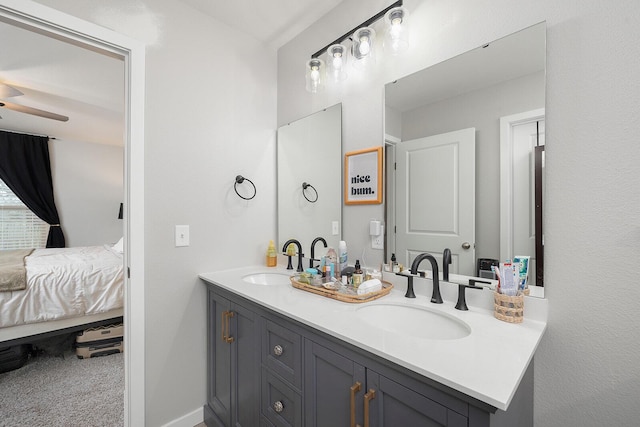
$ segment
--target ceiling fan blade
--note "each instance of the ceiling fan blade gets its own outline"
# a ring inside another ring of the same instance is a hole
[[[34,115],[46,118],[60,121],[65,122],[70,119],[66,116],[65,116],[39,109],[18,104],[8,102],[4,101],[0,101],[0,106],[5,108],[20,112]]]
[[[19,91],[19,90],[12,87],[3,83],[0,83],[0,98],[5,98],[23,95],[23,92]]]

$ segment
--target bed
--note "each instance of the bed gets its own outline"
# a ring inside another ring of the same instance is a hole
[[[124,286],[124,266],[120,241],[115,245],[90,246],[70,248],[36,249],[24,257],[25,289],[0,291],[0,343],[16,344],[20,342],[28,342],[29,338],[64,331],[80,330],[86,327],[122,320]]]

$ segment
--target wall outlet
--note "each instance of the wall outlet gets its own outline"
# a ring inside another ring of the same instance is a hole
[[[378,249],[383,250],[384,248],[384,226],[380,225],[380,234],[375,236],[371,236],[371,247],[374,249]]]
[[[189,225],[175,225],[175,247],[182,247],[189,246],[190,242],[189,241]]]
[[[339,221],[332,221],[332,235],[339,235],[340,230],[339,229]]]

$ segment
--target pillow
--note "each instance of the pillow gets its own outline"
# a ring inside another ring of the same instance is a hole
[[[121,237],[119,241],[115,244],[114,243],[113,248],[116,252],[123,253],[123,237]]]

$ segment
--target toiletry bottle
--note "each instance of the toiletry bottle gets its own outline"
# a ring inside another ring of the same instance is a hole
[[[273,267],[277,266],[277,254],[273,240],[271,240],[268,247],[266,257],[266,263],[267,267]]]
[[[343,270],[347,267],[347,246],[345,241],[341,240],[339,243],[338,250],[338,254],[339,266],[338,270],[341,274]]]
[[[339,272],[335,271],[338,270],[337,255],[334,249],[330,247],[329,247],[326,254],[328,264],[332,274],[329,275],[329,280],[332,277],[340,278],[339,276]]]
[[[358,287],[363,281],[363,272],[360,265],[359,260],[356,260],[354,272],[352,277],[353,283],[354,288],[358,288]]]
[[[396,258],[395,253],[392,253],[390,264],[390,271],[395,273],[399,272],[399,267]]]

